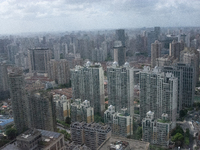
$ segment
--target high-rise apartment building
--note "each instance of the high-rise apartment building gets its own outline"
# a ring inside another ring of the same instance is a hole
[[[94,111],[93,107],[90,107],[90,102],[87,100],[86,100],[82,102],[81,103],[81,99],[75,99],[75,100],[71,105],[71,122],[77,122],[75,121],[81,122],[83,121],[89,123],[94,122]]]
[[[142,135],[143,141],[150,142],[151,144],[155,144],[164,146],[168,146],[169,144],[170,137],[170,133],[172,129],[172,122],[168,120],[168,115],[166,114],[162,114],[162,116],[158,119],[156,120],[154,117],[154,112],[148,111],[145,118],[143,118],[142,123],[142,128],[143,132]]]
[[[153,69],[156,65],[156,58],[159,58],[161,55],[161,43],[160,42],[156,40],[155,42],[151,44],[151,66]]]
[[[25,87],[25,83],[23,73],[23,71],[17,68],[13,68],[12,72],[9,75],[10,97],[11,95],[12,106],[14,121],[16,128],[18,132],[18,133],[22,133],[24,131],[28,128],[28,106],[28,101],[26,96]]]
[[[177,106],[177,112],[179,115],[180,110],[182,110],[183,100],[183,87],[184,89],[183,84],[183,70],[181,69],[179,69],[175,66],[162,66],[164,67],[160,67],[161,71],[167,73],[171,73],[175,76],[174,77],[178,78],[178,91]]]
[[[115,111],[121,111],[122,108],[127,108],[130,115],[133,116],[134,112],[134,108],[133,103],[134,99],[133,92],[134,81],[133,76],[133,67],[132,69],[127,61],[122,67],[118,66],[118,64],[117,62],[113,62],[112,66],[108,66],[107,69],[107,77],[108,83],[107,87],[108,89],[108,93],[109,105],[111,105],[115,106]]]
[[[178,92],[178,79],[174,77],[175,76],[171,73],[167,73],[161,72],[156,68],[155,67],[153,71],[150,71],[150,68],[145,66],[143,70],[140,73],[140,117],[141,121],[145,117],[147,112],[149,111],[153,111],[155,119],[161,117],[161,114],[166,113],[169,115],[169,120],[172,121],[172,126],[175,127],[176,125],[177,104]]]
[[[33,71],[40,73],[47,73],[48,64],[48,60],[49,62],[51,58],[51,50],[47,48],[37,48],[35,49],[29,49],[28,51],[29,67],[29,72],[35,72]]]
[[[66,59],[54,60],[56,59],[51,59],[48,63],[48,76],[58,84],[68,84],[70,79],[70,71],[69,67],[68,62]]]
[[[173,57],[173,59],[175,59],[179,60],[180,58],[180,53],[183,49],[184,51],[184,42],[182,41],[178,42],[177,43],[174,39],[171,44],[170,42],[169,56]]]
[[[64,120],[68,117],[70,117],[70,113],[71,101],[70,99],[66,99],[68,98],[64,95],[60,96],[61,95],[57,94],[53,96],[54,100],[54,101],[56,104],[56,119],[60,120],[61,121],[66,121]]]
[[[96,150],[102,143],[110,137],[111,137],[111,129],[109,125],[101,125],[97,123],[89,123],[79,122],[75,122],[70,125],[71,136],[72,142],[73,140],[75,144],[80,144],[78,145],[84,144],[92,150]]]
[[[104,88],[104,72],[102,67],[100,63],[98,63],[92,64],[92,63],[88,61],[84,66],[85,67],[76,67],[75,69],[71,69],[71,79],[73,95],[73,98],[79,98],[82,100],[86,100],[90,101],[90,105],[94,108],[94,113],[100,113],[102,116],[105,108]]]
[[[110,105],[106,111],[104,113],[104,121],[105,123],[110,125],[112,129],[112,134],[118,136],[122,136],[127,137],[128,135],[132,135],[133,133],[133,118],[128,114],[127,109],[128,108],[124,108],[120,110],[122,111],[116,112],[115,113],[114,106]]]
[[[38,90],[36,91],[30,91],[28,95],[29,109],[30,113],[29,118],[30,119],[29,126],[31,128],[44,129],[42,130],[55,131],[56,129],[56,109],[55,104],[53,101],[53,97],[51,94],[44,90]]]

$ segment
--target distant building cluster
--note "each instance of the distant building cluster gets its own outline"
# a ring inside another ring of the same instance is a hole
[[[0,39],[0,100],[11,98],[12,111],[10,113],[14,120],[15,127],[20,135],[16,138],[15,142],[7,145],[11,150],[15,147],[23,149],[62,150],[66,149],[70,150],[89,149],[87,150],[106,149],[116,149],[127,150],[132,148],[145,150],[148,149],[148,143],[156,145],[171,146],[170,135],[172,131],[176,126],[176,122],[179,117],[180,112],[186,108],[192,107],[194,103],[195,93],[195,86],[199,86],[199,65],[200,31],[195,28],[192,32],[188,29],[181,30],[167,31],[166,28],[154,27],[154,29],[146,28],[139,30],[128,30],[120,29],[109,31],[74,32],[55,35],[47,34],[43,37],[38,36],[23,37],[11,36]],[[57,127],[62,128],[66,126],[66,121],[71,122],[70,128],[71,141],[64,142],[64,134],[56,133]],[[134,128],[136,123],[142,125],[142,138],[144,142],[139,141],[135,142],[124,137],[134,138],[135,130]],[[13,120],[3,120],[0,124],[1,129],[4,130],[6,126],[13,123]],[[141,144],[142,149],[137,146],[137,142]],[[104,119],[104,124],[97,122]]]

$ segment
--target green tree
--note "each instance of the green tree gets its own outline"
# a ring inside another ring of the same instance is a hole
[[[71,135],[65,130],[58,130],[58,132],[63,134],[64,136],[65,141],[66,140],[70,140]]]
[[[70,124],[71,124],[71,118],[70,117],[66,117],[65,122],[65,123]]]
[[[142,127],[138,127],[136,131],[136,137],[137,139],[141,139],[142,137]]]
[[[188,111],[185,109],[186,110],[181,110],[179,115],[181,119],[182,118],[186,116]]]
[[[5,132],[8,137],[11,141],[13,139],[17,136],[17,130],[14,128],[9,128],[9,129],[5,131],[7,132]]]
[[[96,123],[100,122],[104,123],[104,118],[102,118],[99,114],[95,114],[97,115],[94,115],[94,122],[98,122]]]
[[[180,141],[181,143],[184,139],[184,136],[180,133],[176,133],[172,138],[171,140],[174,142]]]
[[[184,131],[183,130],[180,126],[176,126],[176,128],[172,130],[171,135],[172,136],[176,135],[178,133],[182,134],[183,135],[184,135]]]
[[[189,138],[190,134],[189,128],[187,128],[186,131],[185,136]]]

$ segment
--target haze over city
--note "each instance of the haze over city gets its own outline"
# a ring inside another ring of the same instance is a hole
[[[1,22],[0,34],[8,34],[26,32],[47,32],[81,30],[107,29],[128,28],[150,27],[159,26],[164,27],[187,26],[196,26],[200,25],[200,18],[199,20],[200,13],[199,9],[200,1],[198,0],[128,0],[115,0],[111,1],[103,0],[85,0],[87,1],[79,0],[33,0],[35,1],[27,0],[2,0],[0,3],[0,16]]]

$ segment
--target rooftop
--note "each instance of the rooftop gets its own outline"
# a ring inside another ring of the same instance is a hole
[[[116,143],[118,141],[122,141],[128,143],[129,143],[130,147],[130,149],[139,150],[148,150],[149,148],[150,143],[136,140],[119,137],[115,137],[113,136],[107,140],[99,149],[100,150],[107,150],[107,149],[110,145],[111,144]]]
[[[0,119],[0,126],[3,126],[10,123],[14,121],[13,119]]]

